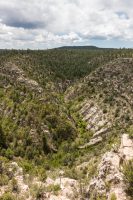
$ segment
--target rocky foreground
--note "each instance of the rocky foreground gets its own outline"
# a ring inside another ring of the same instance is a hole
[[[103,197],[104,195],[107,200],[111,200],[113,195],[115,194],[117,200],[130,200],[131,198],[127,196],[125,189],[126,189],[123,177],[123,164],[132,159],[133,159],[133,142],[127,134],[123,134],[121,138],[121,142],[120,147],[113,146],[111,152],[106,152],[102,157],[97,170],[97,175],[90,180],[90,183],[83,188],[81,186],[80,182],[74,179],[69,178],[64,176],[64,172],[62,171],[59,172],[59,177],[55,177],[55,179],[48,177],[44,183],[35,178],[29,181],[28,179],[29,175],[28,174],[24,175],[23,170],[16,162],[11,162],[10,165],[9,171],[14,171],[14,177],[16,180],[18,189],[16,194],[23,199],[31,200],[35,200],[35,198],[31,188],[38,188],[39,191],[41,191],[39,199],[52,200],[77,200],[83,199],[90,200],[94,199],[95,200],[97,195]],[[10,189],[9,186],[4,186],[0,188],[0,195],[4,194],[4,193]],[[89,162],[86,162],[81,164],[83,166],[85,163],[86,167]],[[54,192],[49,189],[51,187],[55,188]]]
[[[123,178],[122,167],[124,163],[132,159],[133,159],[133,142],[129,139],[127,134],[123,134],[122,138],[121,139],[121,144],[119,149],[117,149],[114,147],[111,151],[104,154],[98,167],[98,176],[94,177],[91,181],[88,190],[89,195],[95,195],[95,192],[101,194],[106,194],[106,198],[109,200],[111,199],[112,192],[113,193],[115,193],[117,200],[125,200],[129,199],[125,192],[125,185],[123,181]]]

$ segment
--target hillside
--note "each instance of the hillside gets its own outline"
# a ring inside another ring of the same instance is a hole
[[[1,138],[0,143],[0,183],[1,187],[0,194],[0,199],[29,199],[33,200],[38,199],[59,200],[84,199],[89,199],[93,200],[104,199],[115,199],[119,200],[132,199],[133,192],[132,185],[133,181],[132,170],[128,165],[133,166],[133,102],[133,51],[130,49],[90,49],[61,48],[63,49],[43,50],[34,51],[32,50],[6,50],[0,51],[0,134]],[[114,167],[114,175],[112,170]]]

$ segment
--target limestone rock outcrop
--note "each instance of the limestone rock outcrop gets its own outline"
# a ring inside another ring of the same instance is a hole
[[[108,200],[112,199],[111,198],[112,193],[115,193],[117,200],[126,200],[130,199],[125,192],[125,185],[123,179],[122,167],[122,163],[127,161],[131,159],[133,159],[133,143],[132,141],[127,134],[123,134],[121,139],[121,143],[120,147],[117,151],[113,149],[111,151],[104,154],[100,163],[98,167],[98,176],[95,177],[91,180],[89,185],[87,195],[88,193],[88,199],[92,194],[93,196],[94,200],[96,195],[103,196],[101,195],[106,195],[106,197]]]

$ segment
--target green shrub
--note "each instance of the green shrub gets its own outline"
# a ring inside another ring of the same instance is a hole
[[[36,199],[37,200],[43,199],[44,193],[44,189],[42,188],[38,188],[35,195]]]
[[[79,177],[77,172],[75,168],[68,168],[65,172],[65,176],[70,178],[73,179],[77,180]]]
[[[125,183],[127,184],[127,193],[133,197],[133,160],[128,161],[125,165],[124,163],[124,166],[123,171]]]
[[[42,137],[43,146],[43,150],[46,154],[50,153],[50,147],[49,147],[47,139],[45,135]]]
[[[3,174],[1,175],[0,176],[0,186],[7,185],[9,180],[8,176]]]
[[[5,155],[8,159],[12,159],[13,158],[14,152],[9,148],[8,148],[5,153]]]
[[[5,148],[6,146],[6,140],[5,135],[1,126],[0,124],[0,147]]]
[[[39,170],[38,168],[38,176],[39,176],[41,181],[45,181],[47,177],[46,172],[44,168],[40,168]]]
[[[104,195],[98,195],[95,190],[91,195],[89,200],[107,200],[106,195],[102,194]]]
[[[128,133],[130,138],[133,139],[133,126],[130,126],[127,131]]]
[[[12,191],[14,192],[18,192],[18,184],[16,179],[14,177],[11,182],[12,186]]]
[[[105,107],[103,110],[103,114],[106,114],[107,113],[107,109]]]
[[[32,163],[31,163],[26,160],[22,160],[20,163],[20,164],[23,169],[25,173],[30,173],[32,171],[33,167]]]
[[[48,186],[47,189],[48,192],[53,192],[56,196],[60,190],[61,189],[59,184],[53,185],[55,184],[52,184]]]
[[[129,122],[130,118],[130,117],[127,113],[125,116],[125,121],[128,122]]]
[[[56,115],[52,114],[47,116],[46,115],[46,120],[49,122],[52,127],[52,128],[56,128],[56,127],[58,123],[58,119]]]
[[[64,141],[62,140],[72,139],[73,138],[75,134],[75,130],[72,125],[68,122],[64,123],[59,124],[57,128],[56,129],[56,133],[54,135],[54,139],[60,142]]]
[[[72,166],[75,160],[75,155],[72,153],[68,153],[64,154],[64,155],[62,159],[62,162],[64,166],[68,166],[66,165],[71,166]]]
[[[117,200],[117,198],[114,192],[113,194],[112,192],[110,200]]]
[[[10,193],[4,193],[0,198],[0,200],[16,200],[16,198]]]

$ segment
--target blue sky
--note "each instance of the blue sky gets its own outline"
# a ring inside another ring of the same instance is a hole
[[[44,49],[67,45],[95,45],[101,47],[109,47],[124,48],[122,47],[133,48],[133,14],[132,10],[133,6],[133,1],[131,0],[71,0],[22,0],[24,1],[16,0],[0,0],[0,48],[11,48],[24,49],[28,48],[37,49]]]

